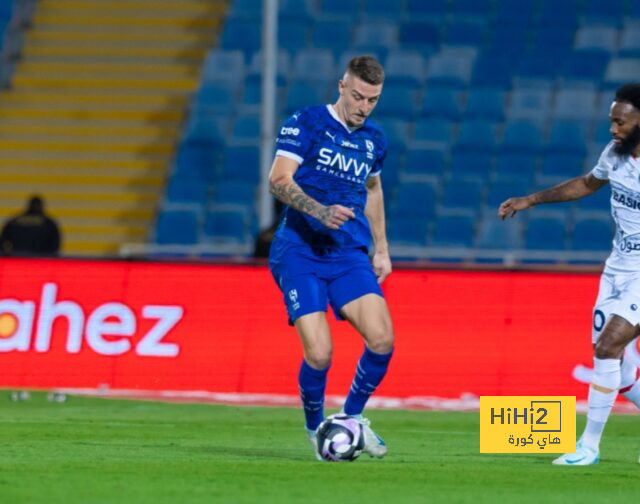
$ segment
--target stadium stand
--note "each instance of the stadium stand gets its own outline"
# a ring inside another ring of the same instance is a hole
[[[376,54],[384,64],[387,76],[383,96],[373,116],[388,132],[390,149],[383,178],[392,248],[405,258],[402,246],[410,243],[413,256],[429,257],[429,247],[474,247],[481,251],[495,245],[525,257],[528,251],[558,251],[562,260],[570,260],[571,251],[605,250],[597,244],[585,245],[584,235],[608,219],[605,190],[579,203],[562,205],[568,216],[566,222],[540,212],[517,224],[494,223],[496,206],[508,196],[523,194],[588,171],[609,139],[607,115],[615,87],[640,75],[640,13],[631,2],[528,0],[453,1],[308,0],[304,2],[282,2],[279,19],[281,27],[277,101],[280,121],[302,106],[334,100],[336,82],[347,60],[358,53]],[[259,0],[232,1],[219,44],[207,56],[200,90],[191,101],[189,125],[199,113],[213,115],[225,124],[208,141],[210,154],[190,154],[211,163],[207,204],[230,204],[234,193],[246,212],[247,245],[257,230],[255,201],[257,169],[239,165],[240,151],[245,151],[242,164],[256,161],[259,135],[259,64],[256,59],[261,21]],[[207,85],[217,86],[216,97],[206,97],[205,78],[214,63],[228,67],[232,83],[225,89],[226,76],[221,69]],[[184,129],[174,172],[178,172],[183,149],[190,149],[189,132]],[[220,189],[230,182],[229,193]]]

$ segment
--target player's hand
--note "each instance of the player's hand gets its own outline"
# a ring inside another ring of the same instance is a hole
[[[355,218],[355,212],[351,209],[337,204],[334,205],[323,207],[319,214],[318,219],[327,227],[331,229],[338,230],[347,220]]]
[[[390,257],[388,252],[376,252],[373,257],[372,262],[373,268],[378,280],[378,283],[381,284],[392,271],[392,267]]]
[[[513,217],[518,211],[527,209],[535,205],[530,195],[523,197],[518,197],[510,198],[501,204],[498,210],[498,216],[503,220],[508,217]]]

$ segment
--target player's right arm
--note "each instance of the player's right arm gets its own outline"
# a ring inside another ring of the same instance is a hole
[[[571,179],[555,186],[523,197],[513,197],[508,199],[501,204],[498,210],[498,216],[503,220],[507,217],[513,217],[518,211],[527,209],[540,204],[570,201],[580,199],[593,193],[605,185],[608,181],[596,177],[591,173]]]
[[[346,221],[355,217],[354,211],[341,205],[334,205],[326,206],[307,195],[295,181],[293,177],[299,166],[297,161],[288,157],[276,156],[272,166],[269,178],[270,192],[280,201],[299,211],[307,214],[317,219],[327,227],[336,230],[340,228]]]

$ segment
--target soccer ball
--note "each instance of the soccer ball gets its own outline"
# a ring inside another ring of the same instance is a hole
[[[339,462],[344,461],[352,461],[360,456],[364,448],[364,436],[362,424],[356,419],[345,414],[335,414],[327,417],[320,425],[317,430],[317,446],[318,452],[323,459],[327,461]]]

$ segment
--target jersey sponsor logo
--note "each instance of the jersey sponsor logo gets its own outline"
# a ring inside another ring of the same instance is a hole
[[[289,127],[283,126],[280,131],[280,134],[284,136],[289,135],[294,136],[298,136],[300,133],[300,129],[296,127]]]
[[[348,172],[353,171],[354,175],[359,178],[366,178],[370,172],[372,168],[368,163],[362,162],[355,158],[344,154],[340,152],[335,152],[331,149],[327,148],[322,148],[319,152],[319,162],[320,164],[328,167],[337,168],[343,172]]]
[[[36,352],[45,353],[50,351],[54,325],[57,320],[65,319],[67,324],[66,353],[77,354],[82,350],[83,342],[97,354],[111,356],[124,354],[132,350],[138,355],[156,357],[176,357],[181,349],[177,344],[162,341],[182,318],[184,311],[183,306],[171,305],[144,305],[141,310],[142,320],[156,320],[150,329],[143,335],[134,347],[130,339],[136,334],[140,321],[134,310],[123,303],[111,301],[101,304],[89,313],[85,313],[82,306],[73,300],[57,300],[58,285],[54,283],[45,283],[42,288],[39,306],[35,300],[0,299],[0,352],[9,352],[13,351],[26,352],[33,348]]]
[[[640,234],[634,234],[618,239],[618,248],[621,252],[625,253],[629,253],[636,252],[640,251]]]
[[[359,149],[359,146],[356,144],[352,143],[347,140],[342,140],[341,142],[341,146],[350,148],[355,149]]]
[[[640,201],[637,195],[626,194],[618,190],[612,188],[612,194],[613,200],[622,205],[628,208],[635,210],[640,210]]]

